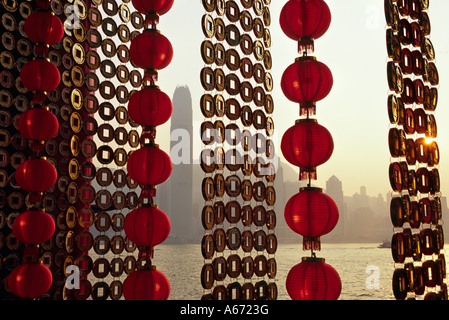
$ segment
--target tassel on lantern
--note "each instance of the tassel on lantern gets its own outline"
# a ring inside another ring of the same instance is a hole
[[[303,250],[321,251],[321,244],[320,237],[303,237]]]
[[[299,180],[301,181],[308,180],[308,181],[313,180],[317,180],[317,171],[316,167],[301,167],[300,170]]]
[[[308,55],[313,54],[314,50],[314,39],[311,37],[303,37],[299,39],[298,44],[298,52],[304,55]]]

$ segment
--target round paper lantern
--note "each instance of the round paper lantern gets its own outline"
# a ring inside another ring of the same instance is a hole
[[[166,276],[161,272],[157,270],[136,270],[129,275],[123,283],[122,291],[126,300],[167,300],[170,293],[170,284]]]
[[[12,271],[8,278],[8,287],[11,292],[18,297],[31,299],[38,298],[49,290],[53,280],[51,272],[47,267],[39,263],[33,263],[31,264],[24,264],[17,267]]]
[[[285,96],[290,100],[302,104],[311,104],[325,98],[331,91],[333,84],[333,77],[329,68],[324,64],[316,60],[316,57],[300,57],[284,71],[281,81],[281,87]]]
[[[147,146],[132,152],[128,159],[127,168],[128,174],[134,181],[140,185],[157,185],[162,183],[168,179],[171,174],[173,168],[170,157],[162,150],[155,146]]]
[[[171,226],[168,216],[162,211],[155,207],[140,207],[127,214],[124,224],[124,228],[127,238],[129,239],[138,246],[147,247],[153,247],[165,241],[169,235]]]
[[[31,159],[22,163],[17,169],[15,175],[15,179],[18,185],[24,190],[30,192],[43,192],[49,189],[56,183],[57,177],[57,173],[56,169],[53,164],[44,159]]]
[[[322,0],[291,0],[286,3],[281,11],[280,18],[280,26],[284,33],[290,38],[299,42],[299,48],[300,52],[308,48],[313,51],[313,41],[321,37],[329,28],[331,21],[331,13],[327,4]]]
[[[60,74],[58,68],[52,63],[46,59],[35,59],[28,62],[21,68],[20,76],[23,86],[30,91],[35,92],[43,91],[44,92],[50,92],[56,89],[60,82]]]
[[[64,34],[63,25],[59,18],[55,16],[55,14],[50,11],[35,11],[29,15],[25,21],[24,30],[27,36],[32,42],[37,43],[41,43],[50,45],[54,45],[60,42]]]
[[[50,239],[53,234],[55,230],[55,223],[52,217],[48,214],[43,211],[39,210],[34,210],[30,211],[26,211],[18,215],[14,221],[12,229],[14,236],[21,242],[25,244],[36,245],[40,244]]]
[[[337,300],[339,297],[341,292],[342,286],[340,278],[336,270],[331,266],[325,263],[325,259],[313,258],[303,258],[301,263],[294,266],[289,272],[286,279],[286,288],[289,295],[293,300]]]
[[[150,12],[156,12],[160,15],[162,15],[166,13],[172,8],[174,1],[175,0],[132,0],[133,5],[136,10],[143,14],[146,14]]]
[[[320,250],[319,237],[327,234],[333,230],[338,222],[339,216],[338,208],[334,200],[329,196],[322,192],[322,189],[318,188],[307,187],[301,188],[300,192],[291,197],[287,203],[284,212],[285,219],[290,229],[304,237],[304,250],[312,249]]]
[[[54,114],[48,110],[43,108],[32,108],[22,113],[19,119],[18,123],[18,127],[20,132],[24,138],[29,140],[46,141],[56,136],[58,132],[59,126],[58,120]]]
[[[317,120],[313,119],[302,119],[296,121],[295,125],[287,130],[284,134],[281,141],[281,149],[284,156],[289,163],[299,167],[310,168],[312,169],[328,161],[332,154],[334,149],[334,145],[332,137],[329,131],[324,127],[318,124]]]
[[[173,110],[173,106],[169,96],[157,87],[148,87],[136,92],[130,97],[128,107],[128,113],[131,119],[136,123],[142,126],[148,126],[153,127],[161,125],[167,122],[171,117]]]
[[[137,67],[145,69],[154,69],[159,70],[165,68],[171,63],[173,56],[173,48],[169,40],[157,30],[149,29],[151,30],[146,30],[141,34],[137,35],[131,42],[130,49],[130,57],[132,61]]]

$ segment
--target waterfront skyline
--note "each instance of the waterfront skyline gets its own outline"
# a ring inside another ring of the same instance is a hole
[[[316,42],[316,50],[314,55],[331,69],[334,79],[334,85],[328,97],[317,104],[317,120],[331,132],[335,145],[334,153],[329,161],[318,168],[318,178],[317,185],[324,186],[327,179],[334,174],[345,182],[344,187],[345,194],[351,195],[357,192],[361,185],[367,185],[373,194],[386,193],[390,188],[388,178],[388,168],[390,161],[388,146],[388,125],[387,102],[388,88],[386,70],[387,55],[385,35],[385,22],[383,2],[375,0],[327,0],[332,13],[332,22],[327,33]],[[164,91],[172,97],[178,85],[186,85],[190,88],[193,104],[193,121],[201,121],[203,118],[199,109],[199,101],[203,91],[199,78],[199,70],[204,66],[199,51],[201,43],[204,39],[199,22],[204,11],[200,2],[176,2],[172,11],[161,19],[161,28],[164,34],[176,44],[172,67],[161,73],[159,82]],[[449,90],[445,90],[449,83],[449,42],[447,38],[449,27],[446,22],[445,13],[449,7],[448,1],[432,1],[428,12],[432,23],[432,40],[436,54],[436,63],[440,77],[439,103],[436,112],[436,118],[438,125],[438,142],[441,154],[440,172],[442,193],[446,193],[446,186],[449,182],[449,127],[442,125],[445,118],[449,118]],[[273,66],[272,72],[274,83],[273,95],[275,104],[273,117],[279,140],[298,117],[298,106],[285,98],[280,87],[280,80],[284,70],[298,55],[295,50],[297,45],[282,33],[278,20],[284,1],[273,1],[271,5],[272,27],[271,25]],[[163,140],[170,136],[170,124],[160,127],[161,147],[168,148],[170,143]],[[185,17],[181,25],[179,21],[179,15]],[[192,141],[198,140],[200,136],[194,136]],[[196,52],[199,54],[185,54],[188,52]],[[282,158],[278,147],[278,155]]]
[[[156,203],[170,216],[172,228],[168,243],[198,243],[202,235],[201,214],[203,199],[201,192],[201,182],[205,174],[195,160],[195,135],[200,133],[194,131],[194,124],[184,119],[191,119],[194,112],[192,97],[189,86],[177,86],[173,96],[174,116],[169,123],[172,136],[170,150],[173,161],[173,173],[169,180],[158,188]],[[392,195],[388,183],[384,190],[376,190],[369,181],[358,186],[357,190],[345,188],[347,181],[340,178],[337,172],[332,172],[326,177],[318,168],[319,181],[312,181],[312,186],[318,187],[334,199],[339,209],[340,218],[335,230],[330,234],[323,237],[323,242],[381,242],[385,240],[389,241],[393,233],[390,216],[390,201]],[[299,169],[281,159],[275,181],[276,195],[277,199],[274,207],[277,215],[277,229],[276,233],[280,242],[288,243],[300,241],[302,237],[292,232],[285,222],[284,215],[284,207],[288,200],[307,182],[298,182]],[[442,201],[444,218],[448,212],[447,201],[443,194]],[[183,130],[186,136],[178,135],[176,130]],[[177,163],[183,159],[186,163]]]

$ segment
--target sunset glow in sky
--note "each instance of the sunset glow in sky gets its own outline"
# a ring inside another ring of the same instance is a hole
[[[383,1],[375,0],[326,0],[332,14],[332,23],[326,34],[315,42],[315,56],[331,69],[334,79],[334,85],[330,94],[323,100],[317,103],[317,121],[331,132],[335,145],[334,153],[329,161],[318,168],[318,186],[325,187],[325,181],[334,174],[342,181],[345,195],[351,195],[359,191],[362,185],[366,186],[368,195],[385,194],[390,191],[388,176],[388,168],[390,161],[390,154],[388,148],[388,135],[389,123],[387,109],[388,88],[386,71],[387,57],[384,9]],[[199,74],[203,64],[200,54],[200,46],[204,38],[201,28],[201,17],[205,13],[200,0],[177,0],[169,13],[161,17],[159,28],[170,40],[174,47],[174,59],[170,66],[159,73],[159,84],[162,90],[171,96],[178,85],[187,85],[190,89],[193,101],[194,121],[201,121],[203,117],[199,109],[199,101],[203,91],[199,78]],[[449,126],[444,125],[449,116],[449,36],[449,23],[447,17],[449,2],[445,0],[430,0],[429,15],[432,29],[431,39],[436,51],[436,64],[440,77],[439,100],[435,115],[438,127],[438,141],[441,157],[440,166],[441,188],[444,197],[449,181]],[[280,87],[282,73],[298,56],[296,43],[284,35],[279,25],[279,15],[286,0],[273,0],[271,4],[272,26],[271,24],[273,67],[272,74],[275,85],[273,92],[275,108],[273,117],[279,140],[284,132],[299,118],[299,106],[285,98]],[[161,142],[169,136],[169,123],[160,129],[161,148],[169,146],[169,142]],[[199,138],[199,134],[193,137],[194,141]]]

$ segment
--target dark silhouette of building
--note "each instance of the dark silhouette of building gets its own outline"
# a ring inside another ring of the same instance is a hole
[[[325,239],[336,241],[342,241],[345,237],[348,232],[348,221],[347,216],[348,216],[346,204],[344,198],[342,183],[334,174],[326,182],[326,186],[325,193],[331,197],[336,203],[339,210],[339,220],[336,226],[332,232],[325,237]]]
[[[173,106],[173,112],[170,125],[170,155],[173,166],[173,170],[169,180],[157,188],[159,200],[170,219],[171,225],[171,231],[166,243],[191,243],[198,231],[196,226],[200,220],[194,216],[193,203],[193,190],[194,186],[193,179],[192,143],[193,135],[193,118],[192,99],[190,91],[187,86],[178,86],[175,90],[172,100]]]

